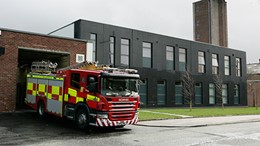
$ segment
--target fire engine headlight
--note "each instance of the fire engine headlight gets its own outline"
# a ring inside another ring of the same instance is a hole
[[[108,118],[108,114],[97,114],[97,118],[107,119]]]

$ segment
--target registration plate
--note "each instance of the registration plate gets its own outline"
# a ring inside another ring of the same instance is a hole
[[[118,123],[118,126],[122,126],[126,125],[126,123],[122,121]]]

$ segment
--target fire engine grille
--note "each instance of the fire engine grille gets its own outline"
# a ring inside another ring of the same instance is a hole
[[[111,101],[110,103],[109,101],[109,119],[113,120],[111,121],[126,120],[131,120],[135,115],[135,111],[136,101],[122,102],[115,102]]]

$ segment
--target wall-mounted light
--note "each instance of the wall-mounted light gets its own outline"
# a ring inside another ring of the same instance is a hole
[[[5,48],[4,47],[0,47],[0,56],[4,54],[5,52]]]

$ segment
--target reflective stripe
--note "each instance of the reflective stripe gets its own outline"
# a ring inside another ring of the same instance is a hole
[[[99,102],[100,100],[101,99],[97,97],[89,94],[87,96],[87,100],[95,101]]]
[[[104,119],[102,119],[103,122],[106,127],[108,126],[108,121]]]
[[[75,101],[76,103],[81,102],[85,101],[84,100],[84,98],[80,97],[77,96],[77,90],[70,88],[68,88],[68,92],[68,94],[67,93],[66,95],[65,93],[64,100],[64,101],[68,101],[68,96],[69,93],[69,95],[72,97],[75,97],[76,100]]]
[[[27,90],[33,90],[33,83],[29,83],[28,81],[27,86]]]
[[[69,94],[74,97],[77,97],[77,91],[73,89],[69,88],[68,89],[68,94]]]
[[[97,125],[101,127],[103,127],[103,124],[102,124],[100,119],[98,117],[97,119]]]
[[[44,76],[36,75],[32,75],[33,78],[48,79],[52,79],[59,80],[63,80],[63,78],[58,78],[51,76]]]
[[[53,76],[49,76],[37,75],[33,75],[27,74],[27,77],[30,78],[30,77],[34,78],[45,79],[49,79],[60,80],[64,80],[64,78],[61,78]]]
[[[56,86],[52,86],[52,94],[60,95],[59,91],[60,93],[60,87]]]
[[[62,95],[59,95],[59,101],[62,102]]]
[[[34,96],[36,96],[36,91],[34,89],[32,92],[33,97]]]
[[[65,94],[64,97],[64,101],[67,101],[68,103],[68,94]]]
[[[132,120],[116,121],[109,121],[111,120],[104,118],[106,119],[98,118],[96,120],[96,124],[94,124],[98,127],[103,127],[114,126],[118,126],[129,125],[136,124],[138,121],[138,116],[135,116]]]
[[[52,94],[48,93],[48,98],[51,99],[52,99]]]
[[[46,85],[44,84],[38,84],[39,86],[38,87],[38,91],[43,92],[47,91],[45,89]]]
[[[79,97],[76,98],[76,103],[81,102],[85,101],[84,100],[83,98]]]

